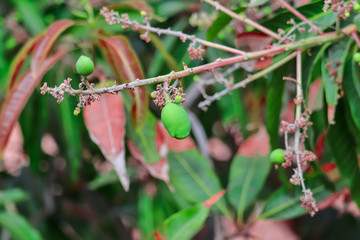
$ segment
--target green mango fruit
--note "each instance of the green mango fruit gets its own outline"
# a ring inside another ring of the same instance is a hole
[[[92,60],[90,58],[83,55],[77,60],[76,65],[76,69],[77,73],[81,75],[86,76],[90,75],[94,70],[94,64]]]
[[[274,163],[280,163],[285,162],[284,154],[284,150],[279,148],[280,149],[276,149],[271,152],[270,157],[270,161]]]
[[[190,134],[191,126],[190,120],[184,108],[174,103],[170,103],[172,102],[166,104],[161,113],[161,120],[171,137],[179,139],[184,139]]]
[[[359,63],[360,61],[360,53],[356,53],[353,55],[353,59],[354,61]]]

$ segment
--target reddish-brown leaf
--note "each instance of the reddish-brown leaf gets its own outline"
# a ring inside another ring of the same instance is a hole
[[[323,108],[322,91],[322,89],[321,78],[319,78],[311,84],[309,88],[308,103],[309,108],[312,112],[313,111],[319,110]]]
[[[209,208],[217,201],[225,194],[226,190],[224,190],[224,189],[220,191],[211,197],[209,197],[211,198],[207,200],[202,204],[206,207]]]
[[[251,136],[242,143],[239,148],[237,154],[252,157],[256,154],[261,156],[265,155],[269,152],[270,148],[269,141],[269,137],[266,130],[264,126],[261,126],[256,134],[255,134]]]
[[[112,9],[129,8],[141,11],[145,11],[146,13],[151,15],[153,12],[153,8],[144,1],[142,0],[127,0],[116,4],[111,5],[107,8]]]
[[[33,77],[32,71],[30,69],[22,75],[19,80],[9,93],[6,98],[5,102],[1,110],[0,117],[0,151],[3,149],[6,143],[13,125],[21,112],[32,92],[47,70],[51,68],[55,62],[61,58],[66,52],[61,50],[54,55],[45,59],[36,77]]]
[[[170,136],[170,135],[163,125],[161,121],[160,120],[157,124],[156,129],[157,134],[161,134],[167,147],[172,151],[177,152],[185,151],[196,147],[195,144],[191,138],[192,137],[188,137],[182,140],[176,139]]]
[[[128,139],[127,141],[127,145],[129,150],[135,159],[137,159],[144,167],[148,171],[150,175],[154,177],[162,180],[170,186],[169,177],[168,170],[169,172],[169,165],[167,161],[166,157],[168,150],[168,148],[165,142],[165,140],[161,132],[157,131],[156,130],[156,135],[154,140],[156,144],[157,151],[160,155],[162,158],[158,161],[154,163],[146,163],[145,159],[140,151],[133,142]],[[158,129],[158,126],[155,128]]]
[[[335,117],[335,107],[331,105],[328,105],[328,123],[331,124],[335,124],[335,119],[334,121]]]
[[[325,142],[326,136],[326,132],[323,132],[318,138],[318,139],[315,146],[315,154],[319,161],[320,163],[322,160],[322,156],[325,149]]]
[[[235,41],[235,47],[240,48],[250,52],[262,50],[267,48],[271,46],[272,44],[273,39],[267,35],[262,33],[254,32],[241,32],[243,33],[238,33],[236,38]],[[273,60],[272,57],[267,57],[267,58],[249,61],[248,68],[249,71],[258,70],[263,69],[269,66]]]
[[[300,239],[299,236],[292,231],[291,227],[288,222],[284,221],[269,220],[265,219],[267,220],[261,220],[256,222],[250,227],[249,232],[250,236],[253,236],[255,240],[256,239],[277,240],[296,240]]]
[[[39,75],[39,71],[43,63],[52,47],[60,34],[68,28],[74,24],[74,22],[70,20],[60,20],[55,22],[51,25],[49,27],[43,35],[43,37],[40,42],[39,40],[37,43],[34,50],[34,54],[31,61],[31,65],[32,73],[34,75],[34,79],[38,73]]]
[[[210,155],[215,159],[219,161],[225,162],[230,160],[232,156],[232,152],[229,146],[227,145],[222,141],[218,138],[212,138],[208,140],[208,147]]]
[[[8,90],[10,91],[15,84],[18,75],[24,62],[29,55],[30,55],[34,48],[36,44],[44,38],[44,34],[41,34],[27,41],[25,44],[17,54],[13,60],[9,71],[9,77]]]
[[[28,165],[28,160],[24,153],[23,148],[23,138],[21,130],[19,123],[16,122],[12,128],[10,136],[3,153],[2,160],[0,167],[0,169],[5,169],[8,173],[12,175],[17,176],[20,174],[21,168]]]
[[[121,36],[116,36],[107,38],[104,37],[99,39],[98,42],[99,47],[101,48],[106,58],[112,67],[115,74],[119,83],[126,83],[134,81],[137,79],[143,79],[144,77],[140,63],[129,42],[125,37]],[[137,126],[141,124],[145,120],[148,108],[148,98],[147,93],[145,87],[140,87],[130,91],[135,102],[132,108],[132,119]]]
[[[116,171],[125,191],[129,190],[130,181],[126,171],[125,152],[124,140],[125,136],[125,116],[122,98],[120,95],[103,95],[99,101],[94,102],[89,106],[85,107],[84,112],[84,120],[89,132],[92,141],[98,145],[103,154],[106,159],[113,164],[115,171]]]

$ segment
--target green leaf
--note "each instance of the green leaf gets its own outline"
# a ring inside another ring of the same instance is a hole
[[[360,172],[356,149],[356,143],[346,123],[344,105],[344,104],[341,100],[341,106],[339,102],[339,106],[335,116],[335,120],[336,124],[331,126],[328,132],[327,137],[327,141],[329,145],[331,152],[335,159],[336,164],[340,172],[342,177],[350,188],[352,198],[357,204],[360,208],[360,189],[358,184],[360,183]]]
[[[106,185],[114,183],[118,183],[119,179],[118,175],[116,174],[115,170],[111,170],[113,171],[106,172],[102,174],[97,175],[97,177],[90,182],[88,186],[90,190],[97,190],[97,189]]]
[[[139,199],[137,207],[138,209],[138,213],[137,224],[141,233],[142,238],[144,239],[148,239],[148,235],[149,236],[155,231],[154,220],[154,215],[153,210],[154,206],[154,202],[153,198],[144,191],[142,191],[141,193],[140,191]]]
[[[347,101],[349,105],[352,118],[355,124],[360,131],[360,80],[359,75],[360,69],[357,63],[355,63],[350,57],[346,62],[345,72],[342,83],[343,83],[343,88],[345,95]]]
[[[262,213],[257,219],[268,219],[270,218],[280,220],[284,220],[294,218],[303,215],[308,212],[302,208],[300,198],[303,194],[300,186],[295,186],[294,192],[290,193],[286,187],[283,187],[274,192],[268,199]],[[310,181],[306,181],[308,189],[310,188],[316,201],[318,202],[324,199],[332,193],[325,189],[324,185],[315,184],[316,187],[313,187],[314,184],[310,184],[309,185]]]
[[[79,129],[80,129],[78,117],[73,114],[76,104],[70,104],[70,99],[65,97],[63,101],[60,105],[60,110],[62,121],[63,134],[65,142],[67,156],[66,157],[67,162],[70,168],[70,174],[72,181],[77,181],[78,177],[78,173],[81,165],[81,156],[82,152],[80,132]]]
[[[286,65],[273,72],[270,76],[269,80],[270,84],[269,84],[267,93],[266,98],[266,128],[270,138],[271,149],[277,149],[279,142],[279,131],[280,115],[283,103],[283,95],[285,82],[282,77],[288,73],[290,64],[286,64]]]
[[[208,41],[212,41],[218,34],[219,32],[229,24],[232,19],[228,14],[224,13],[220,13],[218,17],[214,20],[212,24],[206,33],[206,38]],[[238,13],[239,13],[243,12],[246,8],[241,7],[231,11]]]
[[[164,221],[164,232],[167,237],[167,239],[172,240],[186,240],[190,239],[200,230],[204,223],[209,213],[209,209],[202,204],[198,204],[188,209],[182,210],[174,214]]]
[[[0,225],[5,229],[10,232],[11,236],[16,240],[41,240],[42,238],[38,231],[27,222],[25,218],[24,218],[20,215],[16,213],[10,212],[0,212]]]
[[[154,163],[160,161],[161,157],[157,151],[156,144],[154,140],[155,139],[156,131],[155,133],[157,118],[150,112],[148,112],[144,122],[141,126],[135,127],[131,121],[127,121],[126,124],[127,128],[126,129],[126,133],[128,137],[136,146],[141,152],[145,159],[146,163]]]
[[[267,177],[269,173],[271,164],[270,163],[268,155],[264,156],[253,156],[255,157],[239,156],[239,155],[234,158],[230,168],[229,184],[227,190],[230,202],[233,205],[237,212],[238,221],[242,222],[245,209],[250,205],[262,188]]]
[[[183,198],[192,203],[199,203],[205,201],[215,194],[219,192],[222,188],[219,180],[207,160],[195,149],[175,153],[171,151],[168,154],[168,160],[170,167],[170,179],[176,193],[180,194]],[[229,215],[229,212],[226,206],[224,199],[221,199],[214,204],[215,209],[220,210],[225,215]]]
[[[34,35],[38,34],[45,28],[45,24],[41,14],[37,6],[39,4],[35,4],[31,1],[27,0],[12,0],[12,1],[16,7],[16,8],[20,13],[24,24],[30,32]]]
[[[305,98],[306,99],[308,99],[309,92],[311,84],[317,77],[321,75],[321,59],[324,54],[325,50],[331,45],[331,43],[327,43],[323,45],[322,44],[321,48],[317,48],[314,50],[312,50],[312,55],[311,57],[307,57],[303,62],[303,74],[304,78],[307,78],[306,84],[304,84],[304,87],[306,87],[306,91],[304,88]]]
[[[20,189],[16,188],[12,189],[11,189],[0,191],[0,204],[4,204],[10,202],[18,202],[26,200],[28,198],[28,194],[24,191]]]
[[[177,44],[179,40],[178,37],[167,35],[162,39],[162,43],[156,44],[155,44],[151,41],[158,50],[159,51],[156,51],[154,56],[148,68],[148,71],[147,76],[152,77],[160,75],[162,69],[165,63],[166,63],[168,67],[167,72],[172,70],[176,70],[178,68],[177,63],[177,62],[174,57],[172,52],[174,48],[177,48]],[[172,27],[173,30],[178,31],[183,31],[188,24],[188,22],[184,19],[180,19],[178,23]]]

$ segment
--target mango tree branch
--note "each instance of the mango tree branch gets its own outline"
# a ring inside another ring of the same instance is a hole
[[[206,99],[198,104],[198,108],[203,108],[209,106],[213,101],[218,100],[223,96],[227,94],[232,91],[241,87],[244,87],[249,83],[264,76],[280,67],[294,58],[294,57],[298,54],[295,52],[293,53],[267,68],[255,74],[250,76],[243,80],[235,84],[231,87],[226,88],[223,90],[211,96],[206,97]]]
[[[62,94],[86,96],[87,95],[100,95],[106,93],[114,93],[128,89],[133,89],[137,87],[148,85],[185,77],[191,75],[207,71],[245,61],[274,55],[285,52],[291,52],[297,50],[303,50],[311,48],[315,46],[321,45],[327,42],[332,42],[337,41],[345,37],[357,28],[352,24],[339,33],[334,32],[301,40],[297,42],[281,45],[271,49],[263,50],[249,53],[224,59],[219,59],[213,62],[192,68],[187,68],[181,71],[175,72],[174,71],[162,76],[154,77],[141,80],[138,79],[132,82],[110,87],[86,90],[80,89],[74,89],[68,84],[63,84],[57,87],[51,88],[47,87],[46,82],[41,90],[43,94],[48,93],[55,95],[59,93]]]
[[[136,21],[130,20],[128,15],[124,14],[120,17],[118,12],[110,10],[105,7],[103,7],[100,12],[101,15],[105,17],[106,22],[110,25],[117,24],[122,24],[123,29],[127,29],[131,26],[132,30],[137,31],[141,31],[146,32],[139,37],[149,43],[150,39],[148,35],[149,31],[155,33],[159,35],[170,35],[179,37],[184,43],[187,40],[209,47],[215,48],[232,53],[237,54],[243,54],[246,52],[233,48],[220,44],[215,43],[198,38],[194,35],[189,35],[184,33],[180,31],[176,31],[169,29],[164,29],[152,27],[149,22],[150,18],[145,20],[146,25],[141,24]]]
[[[308,19],[302,14],[297,10],[294,8],[289,4],[283,0],[278,0],[281,4],[297,17],[308,24],[310,27],[320,35],[321,35],[325,34]]]

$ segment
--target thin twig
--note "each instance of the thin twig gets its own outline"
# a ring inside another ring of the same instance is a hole
[[[286,63],[292,59],[296,56],[296,51],[273,65],[239,82],[235,84],[231,87],[226,88],[220,92],[217,93],[211,96],[207,96],[207,99],[206,99],[198,104],[198,108],[202,108],[210,105],[213,101],[218,100],[223,96],[232,91],[241,87],[244,87],[249,83],[253,81],[262,77],[278,68]]]
[[[324,34],[321,29],[320,29],[317,27],[308,19],[302,14],[294,8],[289,4],[283,0],[278,0],[281,4],[291,12],[297,17],[308,24],[308,25],[320,35],[322,35]]]
[[[111,94],[128,89],[134,89],[134,88],[151,84],[158,83],[195,74],[230,65],[241,62],[279,54],[285,52],[291,52],[298,49],[307,49],[328,42],[340,40],[353,31],[356,28],[354,24],[352,27],[347,27],[345,33],[336,34],[335,32],[313,37],[296,42],[283,45],[270,49],[247,53],[248,54],[222,59],[217,59],[216,61],[206,64],[176,72],[173,71],[168,74],[156,77],[140,80],[138,79],[132,82],[119,85],[115,85],[111,87],[87,90],[67,88],[63,89],[59,87],[50,88],[48,87],[44,88],[44,93],[58,93],[60,92],[71,95],[79,95],[83,96],[96,94],[99,95],[106,93],[111,93]]]
[[[184,33],[180,31],[175,31],[170,29],[164,29],[153,27],[149,24],[143,25],[135,21],[131,21],[130,19],[120,17],[118,12],[112,10],[108,10],[106,7],[102,7],[101,13],[106,19],[107,23],[111,25],[118,23],[120,23],[124,26],[132,26],[133,30],[143,30],[147,32],[151,32],[156,33],[160,36],[161,35],[170,35],[179,37],[182,41],[189,40],[195,43],[198,43],[210,47],[215,48],[236,54],[240,54],[241,55],[246,53],[240,50],[219,44],[208,41],[198,38],[194,35],[189,35]]]
[[[281,40],[281,36],[280,36],[274,32],[267,28],[255,22],[250,19],[243,16],[239,15],[234,12],[223,6],[218,2],[210,0],[205,0],[203,1],[211,5],[216,9],[221,11],[236,19],[252,26],[262,32],[276,39]]]

